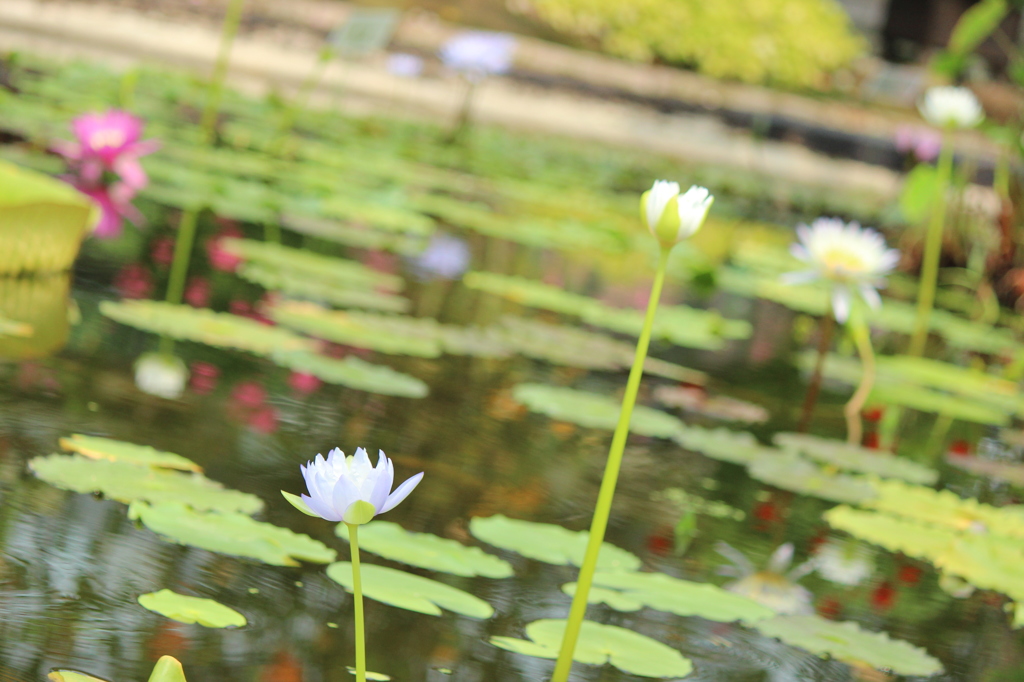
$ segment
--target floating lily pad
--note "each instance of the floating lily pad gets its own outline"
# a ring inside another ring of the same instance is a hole
[[[422,252],[428,242],[426,238],[399,233],[377,230],[332,219],[295,213],[284,212],[280,219],[282,226],[299,233],[354,247],[375,250],[385,250],[408,256],[412,256]]]
[[[910,485],[895,481],[878,481],[874,486],[879,494],[864,505],[879,511],[909,518],[933,525],[946,527],[958,531],[969,531],[973,533],[986,533],[1024,540],[1024,505],[1011,505],[997,508],[980,502],[972,498],[962,498],[948,490],[937,491],[923,486]]]
[[[108,682],[107,680],[80,672],[71,670],[53,670],[46,677],[52,682]]]
[[[138,597],[139,604],[145,608],[179,622],[190,624],[194,623],[210,628],[242,627],[248,624],[245,616],[237,611],[211,599],[193,597],[176,593],[167,588],[156,592],[144,594]]]
[[[201,468],[191,460],[174,453],[159,451],[154,448],[100,437],[75,434],[67,438],[60,438],[59,443],[62,448],[93,459],[102,459],[126,462],[187,471],[202,472]]]
[[[575,532],[558,525],[511,519],[499,514],[488,517],[476,517],[471,519],[469,528],[472,535],[481,541],[506,550],[516,552],[528,558],[557,565],[570,565],[581,566],[589,536],[588,530]],[[604,541],[600,552],[597,566],[600,571],[613,571],[620,570],[631,571],[639,569],[642,564],[640,559],[627,551]]]
[[[584,620],[573,658],[576,662],[593,665],[609,664],[629,674],[652,678],[684,677],[692,672],[692,663],[674,649],[653,639],[627,629],[611,625],[606,625]],[[490,642],[497,647],[520,654],[549,659],[557,659],[567,621],[563,620],[546,619],[532,622],[525,627],[527,639],[499,636],[490,638]]]
[[[595,299],[565,291],[560,288],[523,278],[483,272],[466,273],[463,279],[465,286],[501,296],[522,305],[579,317],[588,324],[639,337],[643,324],[644,312],[639,310],[612,308]],[[746,321],[725,319],[719,313],[680,306],[661,306],[658,311],[652,334],[655,339],[664,339],[680,346],[712,350],[723,348],[724,340],[747,338],[750,334],[750,325]]]
[[[252,513],[260,511],[264,505],[259,497],[243,492],[228,489],[200,474],[165,470],[126,461],[92,459],[78,455],[67,456],[57,454],[30,459],[29,467],[36,476],[56,487],[80,493],[99,493],[109,498],[125,503],[142,500],[154,503],[165,502],[178,502],[199,510],[213,510]]]
[[[490,604],[468,593],[443,583],[387,567],[361,563],[361,573],[362,589],[365,597],[400,608],[429,615],[442,615],[442,608],[468,617],[484,619],[491,617],[494,611]],[[347,591],[352,592],[352,565],[348,562],[335,562],[327,568],[327,576],[344,586]]]
[[[384,365],[373,364],[352,356],[348,356],[341,360],[306,351],[280,351],[272,354],[271,358],[277,364],[295,371],[313,375],[326,382],[372,393],[412,398],[421,398],[426,396],[430,390],[424,382],[414,377],[404,374]]]
[[[276,243],[242,239],[227,238],[220,241],[221,248],[247,262],[262,265],[264,272],[272,271],[284,274],[296,274],[321,281],[326,284],[343,288],[357,287],[370,290],[400,291],[404,285],[402,278],[396,275],[381,272],[355,261],[322,255],[306,250],[286,247]]]
[[[416,318],[330,310],[310,303],[290,302],[280,302],[269,308],[269,315],[278,323],[311,335],[345,345],[392,354],[433,358],[441,355],[442,349],[438,339],[437,322],[429,318]]]
[[[389,682],[393,678],[386,674],[370,671],[365,671],[365,679],[374,682]],[[350,674],[357,675],[358,671],[353,666],[346,666],[346,668]]]
[[[748,464],[748,473],[755,479],[782,489],[835,502],[859,503],[877,496],[875,490],[866,479],[830,472],[793,453],[783,453],[778,455],[761,457]]]
[[[101,313],[123,324],[172,338],[200,343],[217,347],[237,348],[259,355],[270,355],[273,351],[290,350],[314,350],[314,341],[300,337],[285,329],[265,325],[245,317],[182,305],[176,305],[164,302],[139,300],[118,302],[104,301],[99,304]]]
[[[751,432],[735,431],[725,428],[709,429],[694,425],[686,424],[673,436],[673,440],[687,449],[699,452],[713,459],[745,465],[763,458],[769,458],[778,455],[778,450],[760,444]]]
[[[446,539],[427,533],[409,532],[396,523],[377,520],[363,526],[359,529],[359,542],[360,548],[391,560],[422,568],[466,577],[479,576],[494,578],[505,578],[513,575],[513,568],[508,562],[484,552],[480,548],[466,546],[454,540]],[[338,524],[335,534],[348,541],[348,531],[344,524]]]
[[[239,267],[236,272],[239,276],[268,290],[278,292],[288,297],[320,302],[343,308],[357,308],[399,313],[406,312],[410,307],[410,301],[406,298],[390,293],[369,290],[352,285],[339,284],[301,271],[280,270],[258,263],[248,263]]]
[[[681,488],[665,488],[667,489],[652,492],[649,496],[651,500],[658,503],[667,503],[676,507],[679,512],[693,512],[721,519],[731,519],[737,521],[743,520],[746,515],[743,511],[730,506],[721,501],[709,500],[687,492]]]
[[[876,475],[883,478],[895,478],[914,483],[928,485],[934,484],[938,479],[938,471],[907,459],[837,440],[823,438],[807,434],[791,433],[780,433],[775,436],[774,440],[782,449],[798,453],[822,463],[844,470]]]
[[[984,459],[973,456],[964,456],[951,453],[947,455],[946,461],[955,467],[979,476],[983,476],[1007,482],[1017,487],[1024,487],[1024,464],[1018,463]]]
[[[621,403],[609,396],[573,389],[536,384],[524,383],[513,387],[513,398],[532,411],[544,414],[556,420],[570,422],[581,426],[615,431],[621,409]],[[676,417],[652,408],[636,405],[632,415],[630,429],[632,433],[654,437],[669,438],[679,433],[684,426]]]
[[[628,605],[635,603],[682,616],[696,616],[720,622],[740,621],[750,623],[776,616],[775,611],[752,600],[707,583],[691,582],[660,573],[620,572],[605,573],[597,572],[594,577],[594,585],[601,588],[596,600],[592,591],[591,602],[601,601],[618,610],[617,606],[609,597],[609,592]],[[571,595],[575,592],[575,582],[563,586],[563,591]],[[622,609],[632,611],[636,608]]]
[[[509,316],[501,319],[502,341],[515,351],[528,357],[545,360],[554,364],[591,369],[610,370],[629,369],[632,365],[635,353],[635,345],[617,340],[608,336],[572,327]],[[702,372],[652,358],[648,358],[645,363],[645,373],[694,384],[704,384],[708,377]]]
[[[902,676],[930,676],[943,672],[941,663],[921,649],[901,640],[891,639],[887,634],[867,631],[854,622],[834,622],[815,615],[780,616],[759,622],[754,627],[764,635],[779,639],[787,644],[798,647],[823,657],[827,656],[855,665],[866,665]]]
[[[726,396],[709,396],[705,390],[697,387],[681,386],[658,386],[653,393],[654,399],[666,407],[677,408],[715,419],[748,423],[765,423],[771,415],[763,406]]]
[[[298,559],[315,563],[328,563],[336,558],[336,552],[318,541],[288,529],[257,521],[248,516],[237,513],[198,512],[179,503],[170,502],[154,505],[136,502],[129,507],[129,517],[142,522],[147,528],[173,542],[230,555],[244,557],[279,566],[298,566]]]

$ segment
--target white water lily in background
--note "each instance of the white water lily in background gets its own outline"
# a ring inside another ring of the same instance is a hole
[[[660,180],[656,180],[651,189],[641,196],[641,218],[652,234],[657,238],[664,248],[670,248],[681,241],[691,236],[701,228],[715,199],[705,187],[692,186],[681,196],[679,183]]]
[[[821,545],[811,559],[815,571],[831,582],[849,586],[856,586],[872,575],[875,569],[875,556],[873,551],[864,544],[852,539],[842,539],[833,537]]]
[[[403,501],[419,483],[424,474],[419,473],[406,480],[392,492],[394,469],[391,460],[380,450],[377,467],[372,465],[364,448],[358,448],[354,456],[346,456],[339,448],[331,450],[326,460],[320,453],[314,460],[300,467],[310,495],[303,494],[300,498],[284,492],[286,498],[303,513],[336,522],[341,521],[355,525],[367,523],[376,515],[389,511]]]
[[[984,118],[984,110],[972,91],[964,87],[946,86],[939,86],[928,89],[919,105],[920,112],[925,119],[934,126],[945,128],[972,128],[978,125]]]
[[[726,590],[748,598],[772,609],[781,615],[805,615],[813,613],[811,592],[795,582],[813,570],[813,563],[809,561],[787,572],[792,562],[794,548],[792,543],[782,544],[772,555],[765,569],[758,571],[744,554],[724,541],[718,541],[715,546],[716,551],[731,563],[718,568],[719,574],[738,578],[723,586]]]
[[[442,46],[439,55],[445,66],[460,72],[471,80],[478,80],[488,75],[503,74],[510,70],[517,42],[514,35],[507,33],[480,31],[465,31],[454,36]]]
[[[798,242],[792,245],[791,254],[813,268],[808,271],[794,272],[783,276],[783,281],[792,284],[807,283],[822,278],[834,283],[832,301],[834,315],[839,322],[846,322],[851,306],[851,291],[856,291],[871,308],[878,308],[882,304],[877,289],[884,286],[884,277],[893,270],[900,258],[899,250],[888,248],[882,235],[874,230],[861,227],[857,222],[845,223],[839,218],[817,218],[811,226],[801,225],[797,227]]]
[[[168,399],[178,399],[184,391],[189,375],[186,365],[181,359],[171,355],[155,352],[141,355],[135,363],[135,382],[137,387],[145,393]]]

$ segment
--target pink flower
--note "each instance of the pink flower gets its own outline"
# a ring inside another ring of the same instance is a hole
[[[261,408],[256,411],[249,417],[248,424],[252,429],[260,433],[268,435],[274,433],[277,429],[277,412],[275,408],[269,405]]]
[[[169,267],[173,260],[174,242],[172,238],[164,236],[154,240],[151,250],[151,259],[158,265],[165,267]]]
[[[204,362],[197,361],[192,363],[191,368],[191,375],[190,386],[194,393],[203,395],[212,392],[216,386],[219,378],[220,370],[217,366]]]
[[[940,134],[933,130],[928,128],[903,125],[897,128],[894,137],[894,143],[897,150],[904,154],[912,152],[919,161],[930,162],[937,158],[941,149],[942,140]]]
[[[322,381],[314,375],[300,372],[291,372],[288,381],[290,387],[296,392],[302,394],[309,394],[315,391],[322,385]]]
[[[263,406],[267,396],[267,391],[262,385],[254,381],[239,383],[232,392],[232,401],[242,408],[253,409]]]
[[[100,218],[93,230],[93,235],[101,239],[107,239],[119,237],[123,230],[123,222],[125,218],[136,225],[142,224],[144,218],[130,202],[134,192],[122,183],[116,183],[108,187],[99,185],[93,186],[81,184],[79,180],[72,183],[79,191],[92,199],[100,207]]]
[[[189,280],[184,293],[184,299],[188,304],[198,308],[203,308],[208,307],[211,291],[211,286],[208,279],[201,277],[194,277]]]
[[[101,184],[103,172],[111,172],[117,175],[124,184],[134,192],[144,188],[149,181],[138,159],[157,150],[160,144],[154,140],[140,141],[144,124],[142,120],[125,111],[111,110],[104,113],[88,113],[73,119],[71,127],[76,139],[76,143],[60,142],[54,146],[55,151],[69,160],[77,169],[82,182],[91,186]]]
[[[113,285],[123,298],[130,299],[144,299],[149,297],[152,292],[154,286],[150,272],[138,263],[126,265],[115,277]]]
[[[223,229],[214,237],[207,241],[206,246],[208,259],[212,267],[222,271],[233,272],[243,260],[223,249],[220,242],[224,238],[239,238],[243,236],[241,230],[234,226],[228,226]]]

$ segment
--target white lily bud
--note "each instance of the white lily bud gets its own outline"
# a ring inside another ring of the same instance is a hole
[[[642,220],[649,230],[659,241],[664,248],[671,248],[679,242],[693,235],[702,225],[713,202],[714,198],[706,188],[693,186],[681,197],[678,183],[659,180],[653,184],[651,189],[642,195],[640,205]]]
[[[188,371],[183,361],[175,356],[159,353],[146,353],[139,357],[135,364],[135,384],[143,392],[170,400],[179,398],[183,393],[188,377]]]
[[[984,110],[971,90],[963,87],[942,86],[930,88],[926,93],[922,101],[919,105],[919,110],[922,115],[930,124],[944,128],[972,128],[978,125],[984,118]]]

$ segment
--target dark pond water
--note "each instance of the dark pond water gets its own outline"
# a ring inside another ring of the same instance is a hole
[[[299,464],[335,446],[381,448],[395,459],[399,479],[423,469],[427,475],[417,491],[387,517],[403,526],[473,543],[466,526],[471,517],[497,513],[585,529],[611,435],[530,415],[507,397],[510,386],[526,379],[614,392],[625,383],[625,373],[584,373],[524,360],[374,358],[428,381],[432,393],[424,400],[389,398],[333,386],[295,386],[287,371],[241,354],[181,342],[176,349],[190,363],[207,363],[219,370],[215,381],[195,383],[178,402],[149,397],[134,387],[131,363],[156,344],[153,336],[115,324],[97,313],[97,302],[123,294],[124,278],[85,254],[68,297],[81,316],[61,350],[23,353],[0,366],[0,680],[40,680],[55,666],[76,668],[119,681],[144,680],[159,654],[181,658],[190,681],[326,682],[348,680],[352,657],[351,598],[316,565],[282,569],[168,543],[126,519],[124,504],[52,488],[25,471],[27,459],[57,451],[57,438],[73,433],[105,435],[187,455],[225,485],[259,495],[269,505],[260,518],[316,537],[348,555],[329,523],[300,515],[282,500],[278,490],[300,491]],[[722,584],[715,541],[725,540],[761,568],[780,543],[793,542],[799,563],[830,534],[819,516],[830,504],[760,485],[737,466],[720,463],[663,441],[633,436],[630,441],[608,540],[641,556],[646,566],[678,576]],[[449,614],[434,618],[367,601],[368,667],[408,682],[544,680],[552,662],[507,653],[486,643],[491,635],[520,635],[523,623],[567,614],[569,600],[560,589],[576,572],[502,553],[517,569],[510,580],[468,579],[417,571],[479,595],[495,607],[496,616],[486,622]],[[813,573],[801,580],[819,614],[853,620],[925,647],[947,667],[943,680],[1024,680],[1024,646],[1007,627],[1001,599],[985,591],[958,600],[937,587],[937,574],[927,564],[879,552],[874,571],[855,588],[836,585]],[[695,661],[694,681],[885,680],[884,675],[817,658],[743,627],[669,615],[649,608],[629,615],[592,605],[589,618],[638,630],[676,647]],[[767,407],[773,416],[760,435],[793,426],[804,389],[795,370],[778,357],[791,345],[793,315],[771,303],[718,299],[756,323],[754,338],[719,353],[668,353],[668,358],[712,372],[711,392],[748,399]],[[215,630],[172,622],[137,606],[138,594],[166,588],[219,600],[244,612],[250,625],[238,630]],[[673,555],[672,530],[680,511],[650,494],[674,487],[743,511],[742,520],[699,517],[698,534],[682,557]],[[442,298],[441,318],[466,324],[486,309],[514,306],[445,282],[414,287],[412,297]],[[637,680],[614,669],[576,665],[574,680]],[[838,400],[826,395],[816,430],[839,430]],[[49,293],[57,327],[67,299],[59,281]]]

